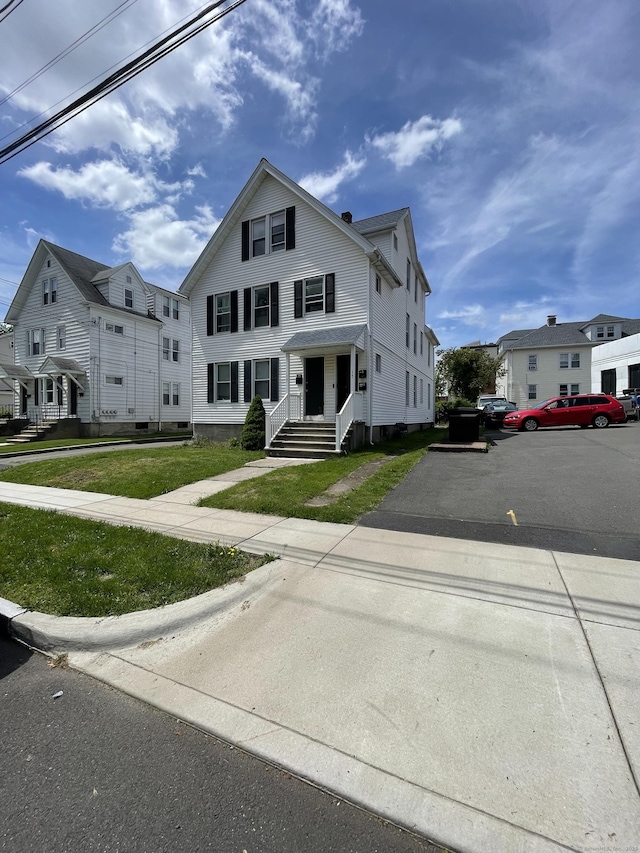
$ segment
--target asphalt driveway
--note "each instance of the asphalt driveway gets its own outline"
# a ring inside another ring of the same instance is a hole
[[[360,523],[369,527],[552,549],[556,550],[638,560],[640,555],[640,422],[630,423],[601,430],[568,427],[525,433],[497,430],[486,433],[493,442],[488,454],[429,452],[399,486],[389,493],[377,510],[364,516]]]

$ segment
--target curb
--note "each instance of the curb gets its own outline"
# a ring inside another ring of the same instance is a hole
[[[240,579],[192,598],[154,609],[107,617],[60,617],[26,609],[4,599],[0,599],[0,626],[6,625],[6,635],[36,649],[48,653],[100,651],[123,648],[158,639],[162,635],[178,632],[209,618],[223,615],[245,601],[249,597],[263,591],[278,581],[283,564],[283,560],[276,560],[262,566]]]

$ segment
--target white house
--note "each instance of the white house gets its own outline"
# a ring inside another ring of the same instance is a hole
[[[14,326],[14,364],[0,364],[0,376],[15,386],[15,414],[29,418],[30,423],[57,422],[58,434],[106,435],[186,428],[190,425],[191,397],[190,391],[191,339],[189,303],[184,296],[146,283],[131,262],[112,268],[41,239],[35,251],[5,319]]]
[[[437,339],[425,326],[425,298],[431,290],[417,255],[410,211],[406,208],[355,222],[349,213],[337,215],[272,165],[262,159],[181,286],[180,293],[190,298],[193,321],[193,432],[221,438],[239,434],[251,399],[259,394],[267,412],[267,444],[274,452],[285,424],[298,423],[309,433],[311,424],[326,425],[334,449],[339,449],[350,427],[357,441],[374,441],[401,422],[411,429],[434,422],[433,351]]]
[[[4,327],[0,324],[0,365],[4,364],[13,365],[13,350],[14,334],[10,327]],[[0,378],[0,416],[13,413],[14,394],[12,384],[9,380]],[[0,367],[0,376],[3,373]]]
[[[640,388],[640,330],[638,333],[602,344],[593,351],[591,370],[592,391],[613,394],[621,394],[628,389]]]
[[[514,330],[498,339],[498,351],[507,374],[496,381],[497,391],[503,394],[520,408],[528,408],[551,397],[601,390],[592,386],[592,362],[594,350],[611,341],[619,341],[640,331],[640,321],[601,314],[585,322],[557,323],[555,315],[547,317],[547,324],[537,329]]]

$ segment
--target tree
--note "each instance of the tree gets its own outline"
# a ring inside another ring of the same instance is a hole
[[[249,409],[246,416],[241,435],[241,445],[243,450],[263,450],[265,445],[265,412],[261,397],[256,395],[251,402]]]
[[[474,400],[488,387],[494,386],[496,378],[504,376],[506,372],[499,357],[492,357],[484,350],[462,347],[442,350],[438,354],[435,382],[437,395],[441,396],[446,393],[450,396]]]

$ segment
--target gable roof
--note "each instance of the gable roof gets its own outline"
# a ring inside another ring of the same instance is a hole
[[[380,250],[355,228],[270,163],[263,157],[233,203],[182,283],[178,292],[188,295],[192,290],[230,232],[240,220],[243,212],[265,179],[270,176],[288,188],[291,192],[313,208],[318,213],[326,218],[345,235],[355,242],[383,273],[393,281],[396,286],[402,286],[400,279]]]
[[[605,323],[622,323],[622,337],[640,332],[640,320],[630,319],[601,314],[586,322],[582,321],[565,323],[557,323],[553,325],[544,325],[537,329],[514,331],[500,337],[497,343],[504,349],[530,349],[536,347],[569,346],[596,346],[606,342],[602,340],[591,340],[586,336],[585,331],[594,325],[601,325]],[[504,346],[505,341],[509,343]]]
[[[364,235],[371,234],[380,231],[395,228],[399,223],[409,212],[409,208],[405,207],[398,210],[385,213],[353,222],[351,226]]]

